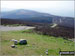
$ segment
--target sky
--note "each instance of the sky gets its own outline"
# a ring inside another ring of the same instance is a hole
[[[74,17],[74,1],[1,1],[1,11],[7,11],[19,9],[23,9],[34,10],[40,12],[41,12],[47,13],[55,15],[64,16]]]

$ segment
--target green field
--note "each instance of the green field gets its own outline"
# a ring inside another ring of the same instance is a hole
[[[53,56],[59,55],[59,51],[61,48],[61,51],[74,51],[75,50],[74,47],[74,42],[73,41],[65,40],[62,38],[58,37],[58,38],[52,36],[42,35],[41,35],[34,33],[33,34],[31,30],[25,30],[27,31],[23,30],[21,31],[15,31],[1,32],[1,38],[0,36],[1,40],[1,52],[0,50],[1,55],[8,55],[17,56],[22,55],[20,56],[27,55],[25,56],[29,55],[27,56],[33,55],[37,56],[38,55],[44,55],[42,56],[46,55],[45,52],[48,48],[48,51],[49,55],[55,55]],[[28,43],[27,45],[17,45],[16,44],[17,48],[11,48],[11,45],[13,45],[13,41],[12,43],[11,39],[16,39],[17,40],[22,39],[26,39]],[[65,42],[67,43],[64,43]]]

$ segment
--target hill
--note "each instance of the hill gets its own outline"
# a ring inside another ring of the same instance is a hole
[[[61,26],[70,27],[74,28],[74,20],[75,22],[74,18],[70,17],[65,17],[53,15],[47,13],[43,13],[30,10],[18,9],[20,10],[15,10],[7,12],[1,12],[1,19],[10,19],[21,20],[23,23],[24,21],[27,22],[25,21],[29,22],[42,23],[51,23],[49,24],[54,23],[55,23]]]

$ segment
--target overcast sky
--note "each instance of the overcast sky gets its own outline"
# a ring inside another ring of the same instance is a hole
[[[35,10],[36,11],[43,12],[55,15],[65,16],[74,17],[74,1],[1,1],[1,10],[4,11],[9,10],[22,9]]]

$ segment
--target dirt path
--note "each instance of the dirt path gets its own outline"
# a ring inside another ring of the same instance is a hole
[[[21,30],[33,29],[36,27],[23,26],[13,26],[15,27],[11,26],[12,27],[8,26],[0,26],[0,31],[10,31]]]

